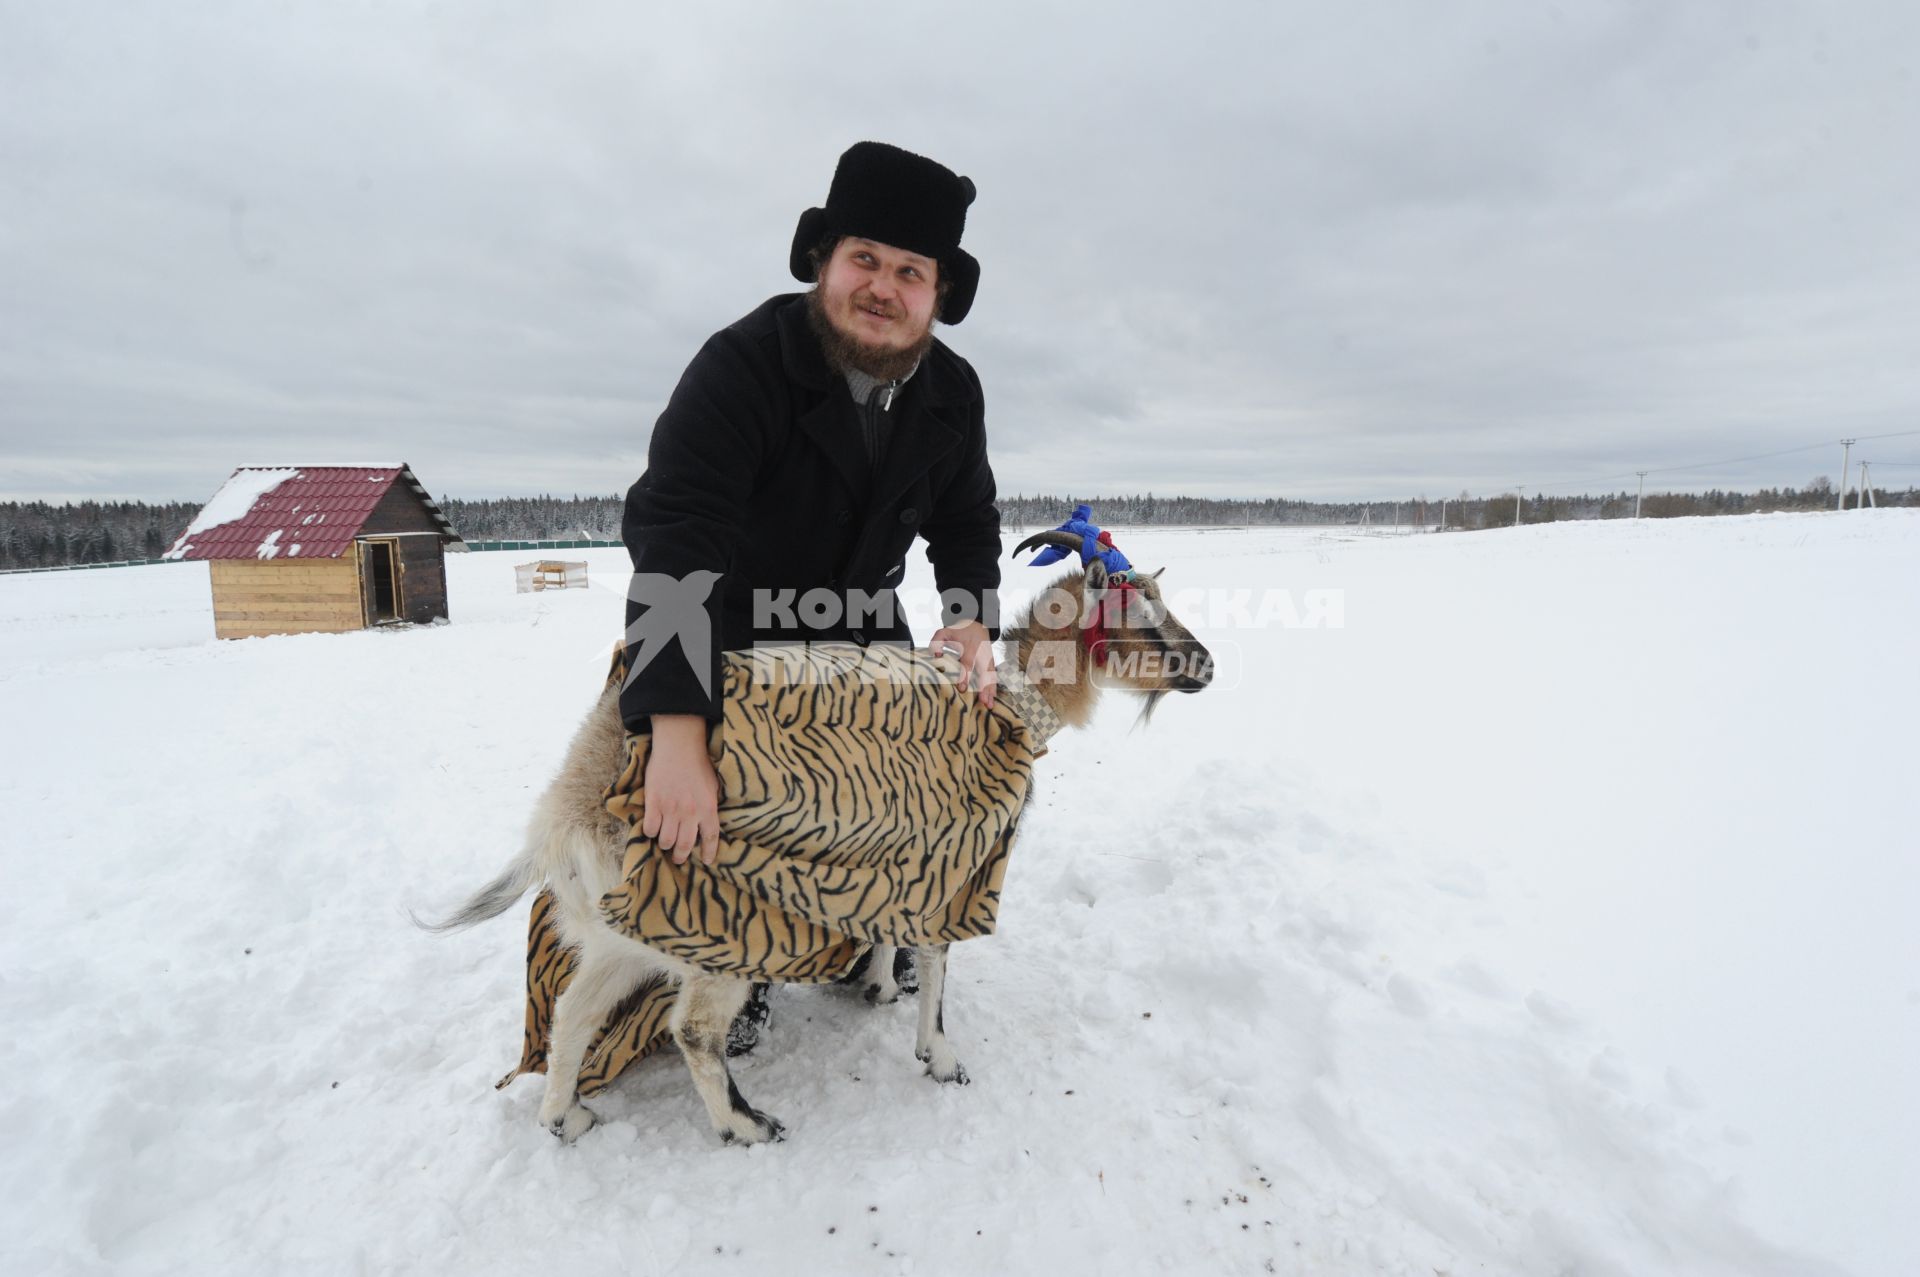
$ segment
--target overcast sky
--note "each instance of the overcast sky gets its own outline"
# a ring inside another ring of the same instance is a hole
[[[235,464],[405,459],[436,495],[622,492],[641,471],[653,418],[702,339],[791,282],[786,254],[800,210],[822,201],[839,151],[869,137],[932,155],[978,183],[965,241],[983,267],[973,314],[942,336],[982,374],[993,462],[1003,490],[1388,499],[1538,485],[1632,487],[1630,472],[1920,428],[1920,5],[1887,3],[1449,3],[948,5],[129,2],[0,0],[0,499],[206,499]],[[1675,487],[1792,484],[1839,472],[1839,447],[1652,478]],[[1917,434],[1856,448],[1883,462],[1920,459]],[[1919,467],[1875,476],[1920,483]]]

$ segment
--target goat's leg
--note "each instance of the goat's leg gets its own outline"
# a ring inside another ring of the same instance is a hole
[[[916,946],[915,954],[920,982],[920,1002],[915,1057],[928,1064],[927,1073],[938,1081],[966,1084],[969,1078],[954,1053],[945,1033],[943,1007],[948,945]]]
[[[895,979],[896,946],[876,942],[871,948],[869,962],[862,980],[862,992],[866,1000],[877,1005],[890,1004],[897,1000],[902,991]]]
[[[877,1005],[886,1005],[897,1001],[899,997],[916,994],[919,989],[916,949],[875,943],[870,950],[865,965],[858,967],[858,983],[866,1000]]]
[[[730,1059],[751,1053],[756,1047],[761,1035],[770,1024],[771,1013],[771,984],[764,982],[750,984],[748,998],[728,1029],[726,1053]]]
[[[577,1099],[578,1076],[592,1039],[616,1005],[637,987],[648,969],[600,946],[589,944],[581,947],[573,976],[555,1004],[550,1030],[546,1091],[539,1113],[539,1121],[556,1136],[570,1144],[594,1125],[596,1116]]]
[[[727,1031],[748,995],[749,983],[742,979],[706,974],[689,975],[679,990],[670,1020],[671,1031],[682,1052],[696,1088],[706,1106],[713,1125],[724,1142],[756,1143],[780,1138],[783,1128],[777,1120],[752,1108],[741,1095],[730,1074],[726,1056]]]

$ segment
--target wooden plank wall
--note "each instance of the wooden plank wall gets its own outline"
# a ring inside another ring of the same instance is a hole
[[[395,480],[361,526],[357,535],[370,536],[407,532],[439,532],[439,525],[427,508],[403,480]]]
[[[220,639],[309,632],[338,633],[365,628],[357,563],[351,555],[335,559],[215,560],[210,563],[216,634]]]

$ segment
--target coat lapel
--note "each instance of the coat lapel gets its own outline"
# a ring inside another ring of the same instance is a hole
[[[814,407],[799,414],[796,424],[826,455],[854,494],[866,491],[870,468],[858,431],[853,428],[852,399],[843,379],[833,375],[807,322],[804,293],[795,296],[776,313],[783,367],[789,381],[815,398]]]
[[[790,381],[819,393],[819,403],[799,417],[797,425],[828,457],[854,493],[867,492],[870,467],[856,424],[854,407],[844,379],[832,373],[808,325],[803,294],[781,308],[778,317],[783,363]],[[951,418],[956,387],[943,384],[930,356],[910,380],[898,406],[891,444],[870,490],[869,517],[885,511],[957,444],[963,431]]]
[[[899,414],[891,445],[874,484],[872,508],[875,512],[887,511],[916,481],[958,445],[966,426],[964,401],[956,396],[961,389],[950,375],[943,376],[941,362],[931,351],[907,385],[898,408]],[[936,340],[936,352],[946,349]],[[919,511],[922,520],[932,512]]]
[[[874,485],[870,509],[876,515],[886,511],[959,442],[959,431],[943,416],[941,404],[929,402],[923,395],[906,395],[899,407],[902,411]],[[930,512],[920,511],[922,517]]]
[[[854,494],[866,491],[870,466],[863,444],[853,422],[851,397],[843,382],[826,394],[815,407],[800,416],[797,425],[828,457]]]

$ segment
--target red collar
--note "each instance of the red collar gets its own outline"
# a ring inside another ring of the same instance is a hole
[[[1094,665],[1104,665],[1109,657],[1110,631],[1122,625],[1128,595],[1137,588],[1131,580],[1123,576],[1115,575],[1108,578],[1108,584],[1095,608],[1090,623],[1081,631],[1081,641]]]

